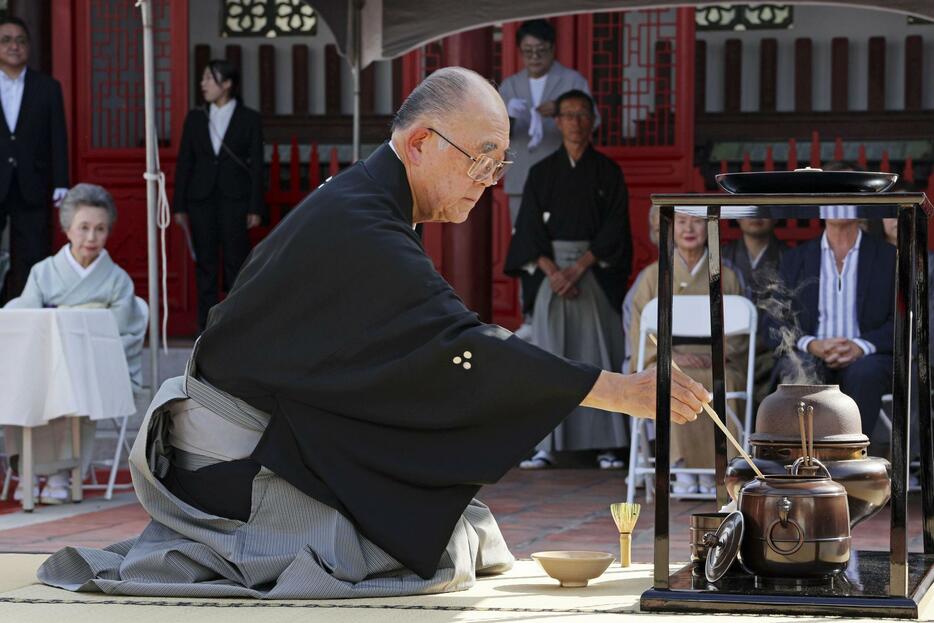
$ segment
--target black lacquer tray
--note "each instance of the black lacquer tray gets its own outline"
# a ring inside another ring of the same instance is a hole
[[[793,171],[747,172],[717,174],[716,182],[729,193],[845,193],[882,192],[890,188],[898,178],[898,174],[878,172],[848,171],[824,171],[817,169],[800,169]]]

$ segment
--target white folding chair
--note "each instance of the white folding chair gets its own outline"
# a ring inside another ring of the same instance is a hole
[[[113,457],[105,460],[93,462],[90,471],[91,482],[82,486],[86,490],[105,490],[105,499],[110,500],[115,489],[133,489],[133,483],[126,483],[116,484],[116,478],[124,450],[128,457],[131,450],[130,443],[127,438],[127,429],[130,415],[116,418],[110,418],[111,430],[117,432],[117,440]],[[134,393],[135,402],[140,405],[140,401],[148,406],[147,396],[151,399],[152,388],[144,387]],[[103,465],[110,468],[107,484],[98,482],[94,465]],[[149,309],[147,302],[139,297],[135,297],[137,311],[142,314],[148,323]],[[101,427],[102,421],[98,426],[97,436],[108,429]]]
[[[0,438],[2,438],[2,443],[0,443],[0,448],[4,449],[4,453],[0,453],[0,457],[2,457],[2,464],[4,471],[4,478],[2,488],[0,491],[0,501],[6,501],[12,477],[12,469],[9,460],[9,456],[5,453],[6,447],[6,443],[4,427],[0,426]]]
[[[729,408],[726,417],[739,426],[743,447],[748,449],[752,420],[754,385],[755,348],[758,317],[755,305],[747,298],[737,295],[725,295],[723,299],[724,309],[724,337],[748,335],[750,340],[747,352],[746,383],[744,391],[726,392],[727,400],[738,399],[743,400],[745,405],[742,422]],[[673,297],[672,333],[675,338],[710,338],[710,318],[709,297],[705,295],[681,295]],[[644,479],[647,502],[652,500],[655,459],[651,454],[646,432],[647,421],[639,418],[631,418],[631,435],[627,501],[632,504],[640,477]],[[649,334],[657,335],[658,298],[651,300],[644,308],[641,315],[639,342],[635,372],[645,369],[646,346]],[[672,468],[670,473],[714,474],[714,470],[709,468]],[[689,493],[678,497],[712,499],[715,494]]]

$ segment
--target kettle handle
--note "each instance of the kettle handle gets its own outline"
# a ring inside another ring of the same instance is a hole
[[[801,465],[805,464],[806,458],[802,456],[795,460],[791,467],[791,475],[798,475],[799,469]],[[816,465],[822,469],[827,478],[832,478],[828,468],[823,463],[817,459],[811,457],[811,463]]]
[[[791,556],[800,550],[804,543],[804,534],[802,529],[798,523],[792,519],[787,519],[783,521],[780,519],[776,519],[770,525],[766,532],[766,540],[769,547],[777,554],[787,556]],[[773,534],[774,528],[779,524],[793,526],[797,534],[797,542],[791,548],[786,550],[778,547],[773,538]]]

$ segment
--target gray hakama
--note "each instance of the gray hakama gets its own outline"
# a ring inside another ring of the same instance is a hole
[[[129,458],[136,494],[153,520],[139,537],[101,550],[69,546],[53,555],[39,568],[38,579],[47,584],[74,591],[96,591],[120,595],[201,597],[251,597],[269,599],[304,599],[353,598],[460,591],[473,585],[478,574],[505,572],[514,561],[488,508],[476,500],[468,505],[453,531],[434,577],[426,580],[408,570],[365,537],[338,511],[306,495],[264,467],[253,479],[251,512],[246,522],[205,514],[174,496],[154,474],[165,471],[167,460],[179,461],[189,468],[240,458],[260,436],[269,416],[233,397],[189,377],[176,377],[165,382],[151,405]]]
[[[554,294],[547,280],[543,281],[537,293],[532,320],[532,343],[552,353],[570,359],[589,363],[606,370],[619,370],[623,360],[625,348],[620,316],[612,307],[592,272],[588,270],[576,285],[580,295],[573,299],[562,298]],[[586,407],[577,407],[556,429],[537,445],[536,449],[549,452],[575,450],[620,448],[628,445],[628,431],[623,415]],[[590,248],[590,241],[569,241],[557,240],[552,242],[555,263],[561,270],[571,265]]]

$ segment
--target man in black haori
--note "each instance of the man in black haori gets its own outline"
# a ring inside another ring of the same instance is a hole
[[[139,538],[101,550],[67,548],[53,555],[39,570],[40,581],[63,588],[135,595],[259,597],[269,599],[367,597],[463,590],[473,584],[477,574],[507,570],[513,561],[489,509],[473,499],[482,484],[496,482],[529,448],[579,404],[653,417],[656,372],[627,377],[556,357],[520,340],[500,327],[479,322],[434,268],[412,226],[422,221],[463,222],[485,189],[498,181],[505,165],[509,126],[505,109],[495,90],[478,74],[458,67],[437,70],[413,91],[395,116],[391,141],[314,191],[252,252],[227,299],[214,308],[184,376],[166,381],[153,401],[129,458],[137,494],[153,520]],[[673,375],[673,420],[693,420],[708,392],[682,374]]]
[[[532,315],[532,343],[554,354],[612,370],[620,369],[626,352],[620,312],[631,266],[632,246],[628,210],[628,193],[621,169],[614,161],[595,150],[591,143],[595,117],[594,102],[588,94],[574,89],[558,97],[556,122],[563,139],[563,146],[531,168],[504,269],[508,275],[525,278],[524,311]],[[590,407],[580,406],[537,445],[535,456],[519,465],[527,469],[538,469],[555,464],[555,451],[600,450],[596,459],[602,469],[622,468],[623,464],[615,451],[627,445],[627,421],[621,413],[608,415]]]
[[[771,391],[771,385],[776,359],[768,339],[767,314],[775,311],[770,308],[774,286],[780,280],[779,267],[782,256],[788,248],[774,233],[776,223],[775,219],[759,218],[738,219],[742,237],[724,246],[721,257],[737,274],[742,280],[746,296],[758,307],[758,321],[756,345],[755,384],[755,403],[759,404]]]

